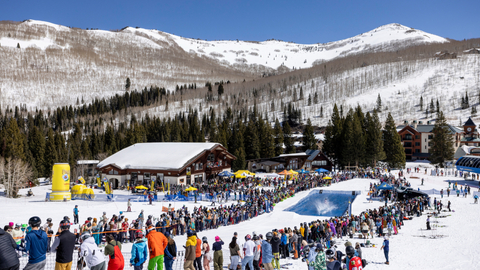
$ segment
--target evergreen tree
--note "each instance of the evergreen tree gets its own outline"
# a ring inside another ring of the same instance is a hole
[[[307,121],[307,125],[304,127],[303,136],[303,143],[305,151],[308,150],[318,150],[318,148],[315,137],[314,133],[314,129],[311,122],[310,117]]]
[[[218,94],[219,97],[223,95],[224,91],[224,88],[222,83],[220,83],[217,90]]]
[[[5,150],[3,151],[5,159],[6,158],[10,157],[14,158],[18,158],[25,161],[26,155],[25,157],[24,142],[24,137],[19,128],[17,122],[15,118],[11,118],[8,122],[6,129],[5,138]]]
[[[339,152],[341,155],[339,162],[343,167],[348,166],[352,166],[355,161],[355,158],[353,154],[354,148],[356,147],[353,129],[353,111],[354,110],[350,109],[345,118],[343,122],[342,132],[340,142],[342,146]]]
[[[394,168],[404,168],[406,161],[406,157],[404,149],[401,140],[400,136],[396,130],[395,122],[394,122],[393,118],[389,112],[386,122],[383,134],[384,140],[384,149],[386,156],[385,160],[388,164],[389,167]]]
[[[308,96],[308,104],[307,102],[308,106],[310,106],[312,105],[312,101],[310,93]]]
[[[126,81],[125,88],[126,91],[130,90],[131,84],[131,82],[129,78],[127,77]]]
[[[366,136],[366,147],[365,151],[366,157],[366,162],[367,166],[376,167],[377,165],[377,161],[384,160],[386,157],[384,150],[382,134],[382,126],[379,119],[378,114],[375,110],[373,113],[373,118],[368,112],[366,118],[367,127]]]
[[[45,170],[44,169],[44,164],[45,142],[45,137],[39,129],[35,126],[32,126],[28,135],[28,142],[29,150],[32,156],[32,157],[35,161],[35,165],[33,166],[40,177],[45,175],[44,174]]]
[[[300,90],[300,92],[299,97],[300,95],[299,99],[302,100],[304,99],[303,87],[301,85]]]
[[[46,142],[45,146],[44,163],[44,176],[49,177],[51,176],[51,174],[54,163],[56,163],[58,159],[57,158],[57,152],[55,148],[55,142],[54,133],[52,128],[49,128],[47,134]]]
[[[275,156],[275,139],[273,136],[273,132],[271,127],[269,123],[264,121],[263,119],[259,119],[258,124],[258,131],[260,142],[260,156],[263,158],[269,158]]]
[[[436,101],[436,113],[438,114],[440,111],[440,107],[438,99]]]
[[[472,117],[476,117],[477,111],[476,106],[472,106],[471,109],[471,115]]]
[[[420,107],[420,111],[423,111],[423,98],[421,95],[420,99],[420,103],[419,105]]]
[[[328,124],[326,128],[325,136],[325,140],[323,144],[322,150],[328,156],[336,163],[340,162],[342,154],[341,152],[342,132],[343,121],[341,117],[336,104],[335,103],[331,117]]]
[[[435,107],[433,99],[431,99],[430,108],[429,106],[430,112],[429,110],[430,114],[433,114],[435,111]]]
[[[469,101],[468,94],[466,91],[465,96],[465,108],[468,108],[469,106]]]
[[[452,135],[449,127],[446,121],[446,118],[441,110],[438,114],[433,131],[432,147],[430,149],[430,160],[433,164],[437,164],[443,168],[445,161],[453,160],[454,156],[454,151]]]
[[[376,105],[376,110],[379,112],[383,111],[382,110],[382,101],[379,93],[377,98]]]
[[[244,138],[245,145],[249,145],[245,149],[246,158],[247,160],[252,159],[256,159],[260,158],[260,142],[258,137],[257,130],[255,122],[251,119],[250,119],[246,127]]]
[[[323,106],[321,106],[320,111],[320,116],[322,119],[324,115],[323,114]]]
[[[363,126],[364,122],[363,118],[363,114],[360,109],[360,113],[356,113],[353,115],[352,130],[352,136],[351,141],[353,142],[353,146],[352,151],[350,155],[351,155],[354,161],[355,166],[359,166],[364,163],[365,143],[365,139],[362,126]]]
[[[313,102],[316,104],[318,104],[319,100],[318,98],[318,94],[315,90],[314,99],[313,97]]]
[[[242,170],[246,168],[246,155],[243,147],[235,150],[234,155],[235,155],[237,159],[232,162],[232,170],[235,171]]]
[[[275,147],[275,156],[279,156],[279,155],[283,154],[283,141],[284,137],[282,128],[278,119],[276,119],[274,129]]]
[[[285,152],[286,154],[295,153],[294,140],[293,140],[291,128],[287,121],[285,122],[283,126],[283,133],[284,139],[283,139],[285,147]]]

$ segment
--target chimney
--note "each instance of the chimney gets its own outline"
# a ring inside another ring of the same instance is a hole
[[[415,120],[411,123],[413,124],[413,128],[416,129],[417,129],[417,121]]]

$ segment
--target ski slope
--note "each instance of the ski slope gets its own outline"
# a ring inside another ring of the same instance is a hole
[[[376,244],[377,248],[363,248],[363,255],[369,263],[368,269],[396,269],[400,270],[409,269],[438,269],[443,270],[462,269],[476,269],[478,263],[476,262],[477,240],[480,236],[477,225],[480,220],[479,204],[473,204],[473,199],[471,195],[467,198],[452,196],[441,201],[446,205],[447,199],[451,201],[454,212],[441,214],[446,218],[432,219],[439,227],[433,231],[427,232],[420,230],[426,228],[426,215],[407,221],[398,234],[390,238],[390,266],[383,265],[384,260],[383,252],[379,249],[382,242],[382,238],[374,238],[371,242]],[[0,196],[0,224],[5,226],[9,221],[18,222],[26,222],[32,215],[39,215],[43,221],[49,216],[56,225],[64,215],[72,216],[74,205],[79,204],[80,222],[84,221],[89,216],[100,218],[104,210],[110,216],[126,210],[126,203],[77,201],[63,202],[44,202],[44,193],[49,190],[47,186],[32,188],[36,196],[32,198],[7,199]],[[239,224],[199,233],[200,237],[207,236],[210,241],[218,234],[225,242],[224,249],[233,236],[233,232],[238,232],[240,238],[255,231],[264,234],[274,228],[295,227],[301,223],[325,218],[325,217],[301,215],[284,210],[296,204],[309,195],[311,191],[304,191],[276,205],[274,211],[260,216]],[[363,192],[352,203],[352,213],[356,215],[367,209],[379,208],[383,202],[368,202],[366,192],[370,183],[377,181],[366,179],[354,179],[334,185],[323,189],[347,191],[359,190]],[[413,189],[446,189],[448,185],[447,180],[457,180],[461,184],[462,179],[453,177],[435,177],[424,174],[423,167],[432,167],[428,164],[420,163],[407,163],[407,167],[422,166],[421,173],[406,174],[407,180],[411,182]],[[145,210],[146,215],[152,214],[158,218],[162,205],[168,207],[168,203],[156,202],[154,206],[139,202],[133,202],[132,213],[123,213],[130,220],[137,217],[141,209]],[[281,260],[281,263],[293,263],[288,269],[305,269],[305,264],[299,260]],[[207,206],[208,203],[200,202],[196,204],[192,202],[184,203],[171,203],[177,208],[184,205],[190,208],[201,205]],[[338,247],[343,251],[345,241],[362,242],[359,238],[350,239],[337,239]],[[177,236],[175,240],[179,250],[186,240],[186,236]],[[130,251],[130,244],[125,244],[124,251]],[[421,178],[425,179],[424,187],[420,185]],[[433,195],[438,200],[441,196]],[[228,259],[223,265],[229,264]],[[28,190],[21,190],[24,194]],[[435,235],[437,239],[431,239]]]

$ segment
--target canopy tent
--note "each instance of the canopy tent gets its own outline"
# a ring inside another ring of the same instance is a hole
[[[290,172],[290,173],[294,175],[297,175],[299,173],[295,171],[293,171],[292,169],[288,171]]]
[[[301,174],[307,174],[310,172],[303,169],[300,170],[296,171]]]
[[[269,173],[265,175],[268,177],[271,178],[284,177],[276,173]]]
[[[224,171],[220,173],[219,172],[218,176],[223,177],[229,177],[234,176],[234,174],[227,171]]]
[[[188,192],[192,191],[196,191],[197,189],[198,188],[190,187],[184,190]]]
[[[323,179],[327,180],[331,180],[332,178],[328,176],[324,176],[326,177],[323,177]]]
[[[277,174],[282,175],[291,175],[292,173],[288,171],[285,170],[279,173]]]
[[[255,173],[253,173],[247,170],[239,170],[233,174],[237,175],[241,175],[244,174],[250,176],[255,176]]]
[[[135,189],[148,189],[148,188],[142,185],[138,186],[136,186]]]
[[[329,171],[323,168],[318,168],[320,169],[315,170],[316,172],[321,173],[325,173],[329,172]]]
[[[377,185],[377,190],[390,190],[394,189],[394,187],[390,185],[385,182],[383,183],[378,186]]]

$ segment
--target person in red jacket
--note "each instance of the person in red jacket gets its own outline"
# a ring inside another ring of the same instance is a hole
[[[157,264],[157,270],[163,270],[164,260],[164,251],[168,244],[168,239],[160,232],[156,232],[154,225],[149,225],[147,229],[148,248],[150,252],[149,256],[150,258],[148,266],[148,270],[154,270]]]
[[[201,252],[202,245],[202,241],[198,236],[196,232],[195,231],[196,241],[196,251],[195,253],[196,257],[194,261],[194,266],[196,270],[202,270],[202,250]]]
[[[348,270],[363,270],[362,260],[357,256],[355,256],[355,249],[351,246],[347,246],[346,251],[348,259],[349,257],[348,264]]]

